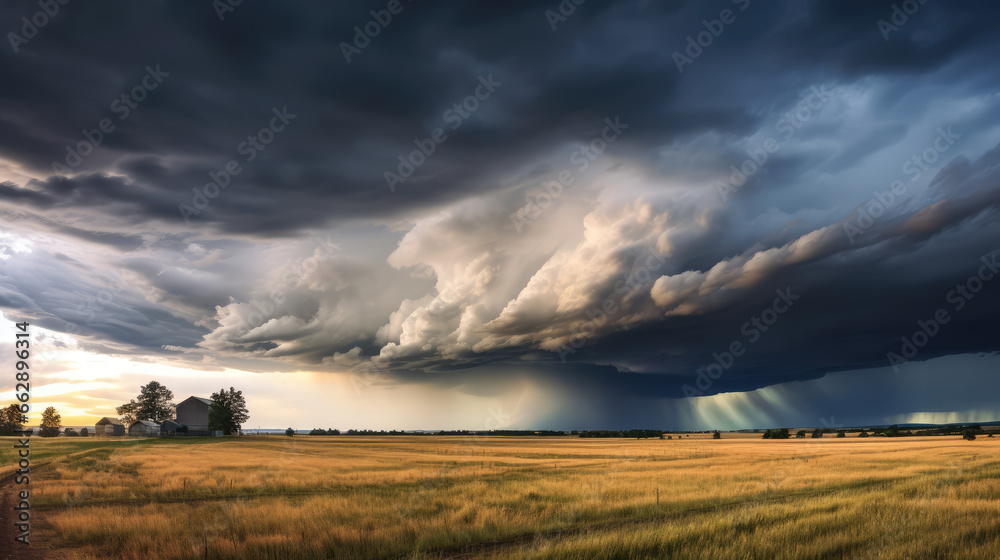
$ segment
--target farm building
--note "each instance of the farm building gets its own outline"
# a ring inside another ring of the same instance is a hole
[[[103,417],[95,424],[94,433],[98,436],[124,436],[126,433],[126,427],[116,418]]]
[[[133,423],[129,428],[127,433],[131,436],[156,436],[160,435],[160,424],[150,421],[143,420]]]
[[[165,420],[160,428],[160,435],[168,435],[170,436],[180,434],[184,434],[188,431],[187,427],[180,423],[173,420]]]
[[[190,432],[207,432],[209,429],[209,413],[211,408],[212,400],[207,398],[192,396],[176,405],[176,422],[187,427]]]

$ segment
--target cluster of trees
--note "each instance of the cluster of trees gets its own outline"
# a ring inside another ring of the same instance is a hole
[[[985,432],[980,425],[973,425],[964,428],[961,432],[962,437],[967,440],[972,441],[976,439],[977,435],[981,435],[985,433]],[[995,436],[991,433],[987,437],[992,438]]]
[[[340,431],[336,429],[331,429],[325,430],[316,428],[311,430],[308,435],[340,435]]]
[[[137,421],[144,420],[159,423],[176,418],[176,405],[173,401],[174,393],[157,381],[151,381],[140,388],[140,394],[134,399],[116,408],[116,412],[127,427]],[[242,392],[231,387],[228,391],[224,388],[211,395],[212,403],[209,414],[209,430],[221,431],[226,435],[232,435],[240,432],[242,424],[248,421],[249,415]]]
[[[780,429],[770,429],[766,430],[763,434],[763,439],[788,439],[790,436],[788,428],[782,428]]]
[[[22,420],[23,416],[19,405],[12,404],[4,408],[0,409],[0,436],[11,436],[23,429],[24,424]]]
[[[24,416],[19,405],[13,404],[0,409],[0,435],[31,435],[34,430],[24,430]],[[61,426],[61,416],[55,408],[51,406],[43,410],[39,432],[40,437],[55,437],[59,435]],[[77,434],[75,430],[68,429],[72,436],[81,435],[86,435],[86,429],[82,430],[84,434]]]
[[[0,435],[32,435],[33,429],[24,429],[24,416],[18,405],[13,404],[0,409]],[[54,437],[59,435],[61,424],[61,417],[55,408],[50,406],[45,409],[42,415],[42,419],[39,431],[39,435],[43,437]]]
[[[896,424],[887,428],[873,428],[872,435],[886,437],[897,437],[912,436],[914,435],[912,431],[901,431]]]
[[[224,388],[211,395],[212,404],[209,415],[209,430],[222,430],[224,435],[231,435],[240,433],[242,425],[249,420],[249,415],[242,392],[231,387],[227,392]]]

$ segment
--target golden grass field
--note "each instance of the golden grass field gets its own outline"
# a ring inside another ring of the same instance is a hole
[[[578,438],[344,437],[287,436],[142,440],[33,438],[33,541],[44,544],[46,557],[62,559],[143,559],[508,558],[873,559],[1000,558],[1000,438],[965,441],[958,437],[761,440],[759,435],[727,435],[720,441],[698,434],[678,440],[582,439]],[[8,441],[0,441],[4,475],[13,459]]]

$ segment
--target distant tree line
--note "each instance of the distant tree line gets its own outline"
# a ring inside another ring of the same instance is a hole
[[[920,436],[947,435],[961,435],[965,436],[968,432],[974,435],[981,435],[985,433],[979,423],[967,426],[945,426],[921,430],[919,430],[913,435]]]
[[[980,425],[960,426],[946,426],[913,432],[909,430],[901,430],[896,424],[888,427],[862,429],[858,432],[857,437],[865,438],[870,437],[898,437],[952,435],[961,435],[968,440],[974,440],[977,436],[985,433]],[[788,439],[792,436],[787,428],[765,430],[762,435],[762,439]],[[811,433],[811,438],[821,438],[825,435],[834,431],[822,428],[816,428]],[[841,429],[836,431],[836,438],[842,438],[847,437],[847,430]],[[808,430],[798,430],[795,435],[798,438],[805,438]]]
[[[584,431],[579,432],[579,437],[584,438],[635,438],[639,439],[652,438],[659,438],[665,433],[661,430],[645,429],[633,429],[621,431],[606,430]]]
[[[468,431],[464,430],[452,431],[439,431],[434,435],[466,435],[518,436],[522,437],[529,436],[564,436],[568,435],[566,431],[544,430],[488,430]]]
[[[582,438],[660,438],[663,434],[662,430],[644,429],[637,429],[616,431],[611,430],[578,431],[544,430],[518,430],[512,429],[490,430],[444,430],[433,432],[410,432],[395,430],[365,430],[349,429],[343,432],[337,429],[328,429],[314,428],[307,434],[319,436],[339,435],[356,436],[408,436],[423,435],[446,436],[501,436],[524,437],[534,436],[541,437],[566,436],[576,435]]]
[[[308,435],[340,435],[340,431],[336,429],[330,429],[326,430],[315,428],[310,431]]]
[[[326,429],[314,428],[307,434],[320,436],[327,435],[370,436],[405,436],[424,435],[447,436],[517,436],[521,437],[528,436],[566,436],[568,432],[548,430],[454,430],[431,432],[409,432],[397,430],[362,430],[352,429],[342,432],[338,429]]]

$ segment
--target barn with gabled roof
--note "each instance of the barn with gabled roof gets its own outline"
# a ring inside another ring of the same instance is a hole
[[[160,436],[160,424],[152,421],[141,420],[134,423],[129,427],[128,432],[129,436],[138,436],[143,437]]]
[[[102,417],[95,425],[94,431],[96,436],[124,436],[126,433],[126,429],[123,423],[116,418],[106,417]]]
[[[186,426],[190,435],[201,434],[208,435],[209,427],[209,415],[213,402],[211,399],[194,396],[192,396],[179,403],[176,407],[176,422]]]

